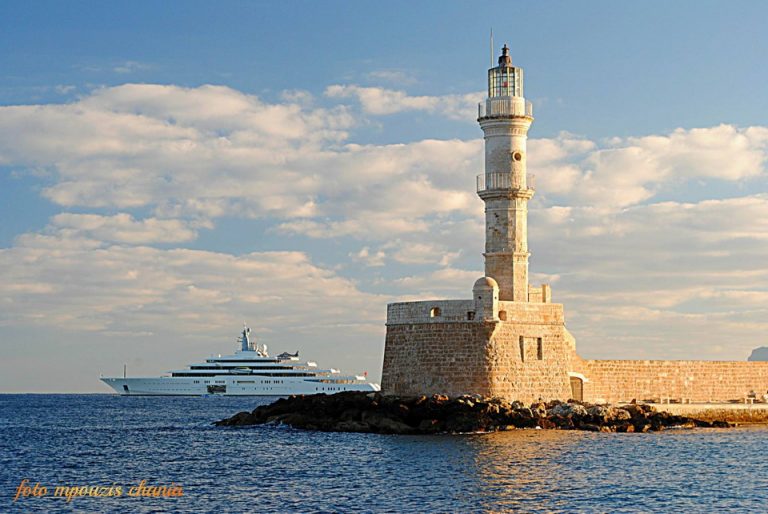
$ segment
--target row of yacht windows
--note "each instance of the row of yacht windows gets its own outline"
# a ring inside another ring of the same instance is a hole
[[[207,359],[206,362],[209,363],[213,363],[217,362],[222,363],[251,363],[256,362],[261,364],[270,363],[278,363],[282,361],[278,359],[274,359],[264,360],[260,359],[256,361],[253,359],[244,359],[240,360],[234,359],[221,360],[211,359]]]
[[[285,382],[281,380],[263,380],[259,382],[262,384],[282,384]],[[238,384],[255,384],[256,382],[257,381],[249,380],[239,380],[235,382]]]
[[[252,373],[249,375],[258,376],[281,377],[309,377],[316,376],[316,373]],[[172,376],[175,377],[210,377],[219,376],[226,373],[196,373],[181,372],[177,373],[173,373]]]
[[[329,392],[333,392],[345,390],[343,387],[315,387],[316,391]],[[259,382],[262,384],[282,384],[285,382],[281,380],[267,380]],[[237,384],[255,384],[255,381],[236,381]],[[209,380],[202,381],[196,380],[192,383],[198,384],[202,382],[205,384],[209,384],[212,382]],[[213,382],[219,384],[223,384],[226,382],[221,380],[217,380]]]
[[[282,384],[285,382],[282,380],[261,380],[260,383],[263,384]],[[254,384],[257,382],[254,380],[239,380],[235,382],[238,384]],[[198,380],[194,380],[193,383],[196,384],[200,384],[201,382],[205,384],[209,384],[212,382],[209,380],[202,381]],[[216,384],[225,384],[226,382],[222,380],[217,380],[213,382]]]
[[[262,370],[285,369],[295,369],[288,366],[279,366],[281,367],[273,366],[228,366],[224,365],[220,366],[212,366],[192,365],[189,369],[198,370],[215,370],[219,369],[223,370],[228,369],[251,369]]]

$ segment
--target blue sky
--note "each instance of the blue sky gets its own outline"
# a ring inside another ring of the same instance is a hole
[[[0,365],[0,391],[99,391],[98,373],[120,372],[123,361],[137,374],[155,374],[214,352],[226,352],[243,318],[274,350],[295,349],[350,371],[380,372],[386,303],[404,298],[464,297],[482,269],[482,204],[472,190],[482,166],[481,133],[472,114],[485,86],[491,25],[497,47],[509,43],[515,63],[525,68],[527,98],[535,103],[529,163],[539,187],[531,208],[531,266],[535,280],[552,282],[555,301],[563,302],[581,354],[587,357],[743,359],[765,340],[768,279],[764,266],[768,240],[766,183],[768,40],[763,28],[768,9],[762,2],[694,2],[387,2],[3,2],[0,7],[0,213],[0,344],[8,358]]]

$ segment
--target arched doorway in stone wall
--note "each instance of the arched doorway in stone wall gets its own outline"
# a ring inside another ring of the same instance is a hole
[[[571,392],[571,399],[581,402],[585,401],[584,400],[584,382],[587,381],[583,374],[572,372],[568,372],[569,377]]]
[[[583,380],[578,377],[570,376],[571,395],[571,399],[581,402],[583,401]]]

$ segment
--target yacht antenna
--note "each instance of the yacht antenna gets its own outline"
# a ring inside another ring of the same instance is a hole
[[[250,329],[248,328],[246,323],[244,322],[242,334],[242,338],[241,343],[242,343],[241,348],[242,351],[251,351],[251,344],[249,338]]]

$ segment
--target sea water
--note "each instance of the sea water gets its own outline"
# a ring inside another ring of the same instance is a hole
[[[211,422],[275,399],[223,397],[127,397],[105,395],[0,395],[0,511],[37,512],[594,512],[763,512],[768,510],[768,430],[762,427],[721,430],[675,430],[644,434],[613,434],[539,430],[520,430],[495,434],[416,436],[307,432],[282,426],[214,427]],[[122,495],[74,496],[55,495],[55,488],[97,487],[104,493],[121,488]],[[177,487],[182,496],[128,495],[143,482],[145,487]],[[22,496],[19,486],[24,478],[30,487],[39,484],[35,496]]]

